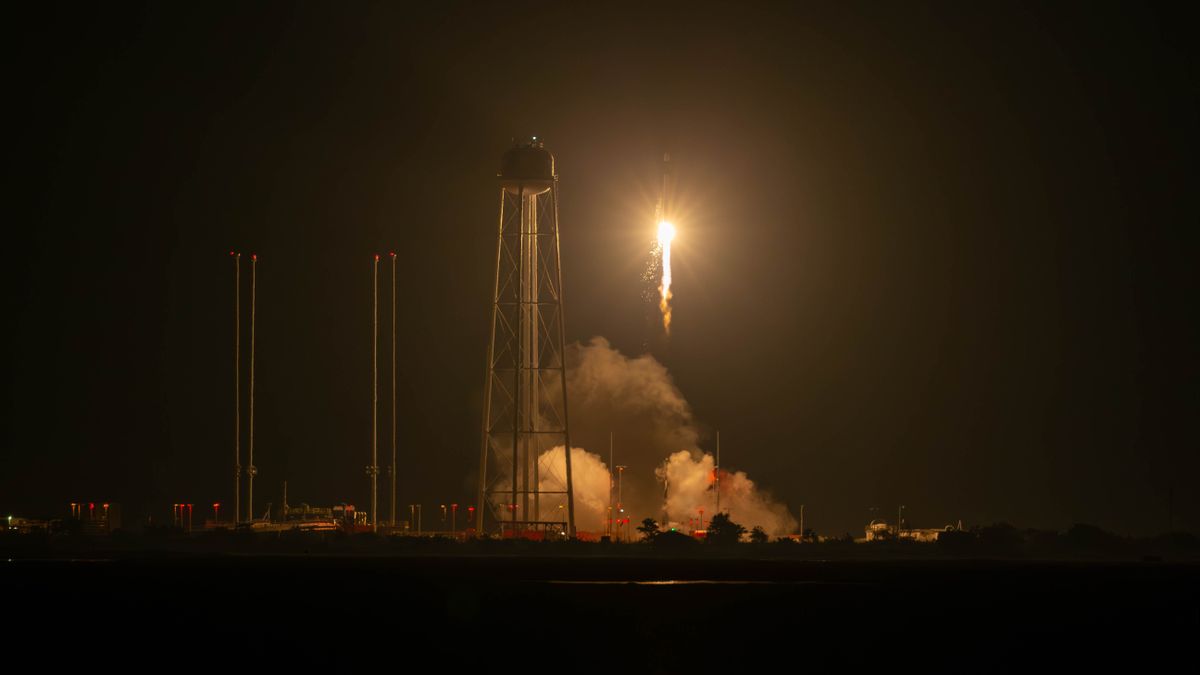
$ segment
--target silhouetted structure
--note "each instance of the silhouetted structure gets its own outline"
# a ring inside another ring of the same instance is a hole
[[[564,320],[557,212],[557,179],[554,156],[535,138],[518,144],[503,155],[500,176],[500,212],[490,342],[488,350],[478,502],[480,506],[478,532],[488,532],[488,515],[501,534],[512,536],[542,536],[549,533],[575,536],[574,511],[563,341]],[[547,452],[559,446],[565,449],[561,465]]]

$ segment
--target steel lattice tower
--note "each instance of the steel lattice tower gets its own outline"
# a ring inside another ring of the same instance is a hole
[[[488,351],[478,502],[478,532],[487,532],[490,524],[502,535],[521,536],[530,532],[575,536],[573,491],[564,358],[564,320],[558,220],[557,183],[553,156],[535,136],[531,141],[519,143],[503,155],[500,177],[500,210],[495,283],[492,306],[491,339]],[[545,452],[562,447],[563,455]]]

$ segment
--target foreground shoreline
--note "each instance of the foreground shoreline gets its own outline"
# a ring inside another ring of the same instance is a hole
[[[385,648],[410,665],[413,653],[434,654],[448,666],[569,657],[574,671],[594,672],[615,657],[633,672],[669,672],[727,664],[745,667],[786,653],[787,659],[822,666],[871,665],[894,657],[977,669],[997,663],[1028,664],[1034,649],[1063,664],[1100,663],[1117,657],[1147,663],[1188,653],[1200,618],[1200,562],[993,560],[807,560],[698,555],[659,556],[485,553],[227,553],[127,552],[111,557],[4,558],[0,567],[6,593],[5,632],[15,643],[46,646],[64,637],[104,642],[119,654],[137,645],[176,645],[189,661],[247,657],[306,667],[310,658],[337,659]]]

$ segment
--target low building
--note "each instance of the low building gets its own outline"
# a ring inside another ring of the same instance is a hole
[[[898,533],[892,525],[883,520],[873,520],[865,527],[865,538],[859,541],[869,542],[874,541],[903,539],[926,543],[936,542],[942,533],[958,530],[954,525],[947,525],[941,528],[901,528]]]
[[[6,520],[6,531],[21,534],[48,533],[51,528],[51,521],[30,519],[26,518],[12,516],[8,516]]]

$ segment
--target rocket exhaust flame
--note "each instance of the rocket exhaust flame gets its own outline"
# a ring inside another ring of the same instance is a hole
[[[661,274],[659,307],[662,314],[664,332],[669,338],[672,310],[670,304],[672,296],[671,244],[677,232],[671,221],[673,212],[674,173],[669,154],[664,154],[662,165],[662,182],[656,209],[655,218],[658,223],[657,242],[652,253],[661,256]]]
[[[662,272],[660,288],[660,301],[659,306],[663,316],[663,326],[666,334],[670,335],[671,311],[670,301],[672,297],[671,288],[672,279],[671,262],[671,243],[675,235],[675,227],[669,222],[665,220],[659,222],[657,239],[658,243],[658,248],[661,254],[661,268]]]

